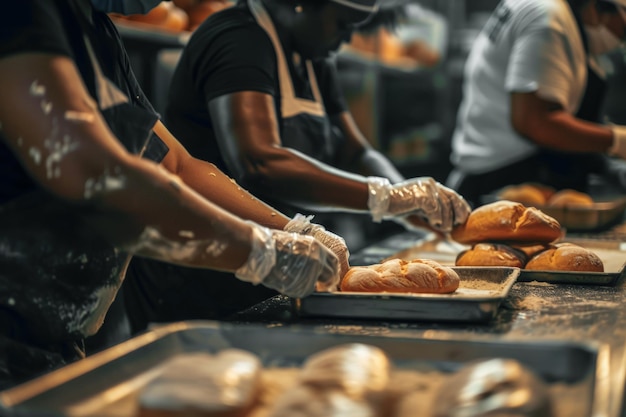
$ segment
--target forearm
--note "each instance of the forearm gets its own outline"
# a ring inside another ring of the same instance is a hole
[[[250,251],[250,227],[236,217],[207,201],[165,170],[147,161],[137,158],[115,168],[116,176],[124,185],[113,189],[102,189],[86,201],[93,206],[98,214],[93,224],[114,243],[124,249],[137,254],[184,265],[234,271],[245,262]]]
[[[192,158],[178,173],[184,182],[201,195],[227,211],[247,220],[251,220],[266,227],[282,230],[291,219],[259,199],[244,189],[214,165]]]
[[[257,164],[246,178],[255,189],[259,189],[264,195],[270,195],[274,198],[304,207],[324,211],[338,209],[349,211],[368,211],[367,203],[368,197],[368,186],[366,177],[335,168],[311,158],[294,150],[286,148],[279,148],[273,157],[265,159],[262,164]]]
[[[591,152],[606,153],[613,141],[613,135],[610,129],[604,126],[578,119],[564,112],[553,113],[546,122],[532,132],[532,137],[534,141],[542,146],[562,151],[571,152]]]
[[[548,102],[531,93],[514,93],[511,98],[512,102],[511,122],[514,129],[521,135],[527,138],[539,146],[565,152],[592,152],[607,153],[613,142],[613,134],[610,128],[605,126],[580,119],[568,113],[554,103]]]
[[[354,171],[365,176],[374,176],[388,178],[391,183],[397,183],[402,181],[405,179],[403,176],[391,162],[391,161],[378,151],[370,148],[365,150],[358,160],[354,167]]]

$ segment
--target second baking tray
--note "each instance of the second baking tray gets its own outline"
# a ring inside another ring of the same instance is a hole
[[[495,316],[501,303],[507,296],[511,287],[516,281],[521,271],[517,268],[491,267],[454,267],[460,278],[460,287],[452,294],[407,294],[346,292],[324,293],[316,293],[302,299],[293,299],[294,310],[299,316],[395,320],[475,322],[488,322]]]
[[[577,284],[611,286],[616,284],[621,278],[626,276],[626,244],[622,242],[585,239],[565,238],[564,242],[573,243],[591,250],[597,254],[604,263],[604,272],[564,271],[534,271],[521,269],[518,281],[523,282],[535,281],[558,284]],[[384,259],[398,258],[408,260],[419,258],[425,258],[432,259],[444,265],[453,266],[458,253],[468,247],[462,247],[453,242],[435,240],[421,240],[412,247],[398,252]]]
[[[0,416],[93,417],[135,417],[138,411],[138,395],[144,386],[158,375],[159,367],[175,356],[191,352],[217,352],[231,348],[245,349],[257,355],[267,370],[298,367],[311,355],[323,349],[347,343],[364,343],[379,347],[385,351],[398,371],[414,373],[419,383],[404,387],[418,395],[409,412],[395,415],[429,417],[433,415],[430,411],[438,388],[447,377],[473,361],[494,358],[513,358],[535,372],[549,384],[550,395],[555,409],[552,417],[576,417],[607,416],[609,391],[612,387],[606,374],[610,359],[610,350],[605,345],[557,340],[457,340],[413,337],[409,335],[368,335],[347,330],[342,333],[322,331],[318,328],[300,327],[270,327],[210,322],[182,322],[158,328],[128,341],[7,391],[0,392]],[[269,396],[272,387],[262,387],[263,397]],[[267,413],[255,413],[254,417],[264,417]],[[407,381],[398,379],[392,374],[392,381]]]

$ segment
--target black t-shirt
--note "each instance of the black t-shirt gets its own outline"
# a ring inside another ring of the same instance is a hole
[[[125,94],[133,105],[158,115],[145,96],[132,72],[129,59],[121,45],[121,40],[115,27],[106,14],[96,11],[92,13],[93,25],[87,22],[90,8],[80,4],[83,0],[20,0],[11,4],[11,8],[4,13],[0,13],[0,59],[16,54],[28,52],[57,54],[71,58],[76,63],[83,80],[92,97],[96,98],[96,91],[93,68],[84,43],[83,31],[89,39],[104,75]],[[18,160],[6,145],[6,141],[0,128],[0,179],[0,205],[39,187],[25,171]],[[147,151],[152,160],[160,161],[168,151],[166,145],[153,135]],[[119,137],[120,141],[134,154],[142,150],[144,144],[135,143],[133,139]]]
[[[275,108],[280,119],[280,92],[276,56],[272,42],[264,30],[258,25],[246,4],[243,2],[211,16],[194,32],[181,57],[172,79],[165,115],[166,125],[183,144],[193,156],[212,162],[225,172],[230,173],[221,156],[216,142],[208,106],[209,101],[220,96],[241,91],[256,91],[272,95],[275,99]],[[314,62],[314,68],[327,115],[334,115],[344,111],[346,107],[339,85],[334,62],[330,59]],[[313,98],[308,81],[300,76],[291,59],[287,59],[296,95],[302,98]],[[292,51],[284,50],[286,57],[292,57]]]

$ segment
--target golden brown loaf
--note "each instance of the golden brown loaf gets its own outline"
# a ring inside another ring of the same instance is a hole
[[[304,364],[297,385],[279,397],[268,417],[292,417],[296,416],[319,417],[341,417],[348,416],[371,417],[391,414],[384,407],[384,395],[390,380],[392,364],[385,352],[377,347],[360,343],[351,343],[328,348],[310,356]]]
[[[546,202],[546,198],[543,192],[538,188],[529,184],[520,184],[518,185],[513,185],[503,188],[498,194],[498,198],[502,200],[506,200],[518,202],[528,206],[543,206]]]
[[[587,249],[573,244],[565,243],[551,246],[550,248],[539,253],[530,259],[526,265],[526,269],[531,270],[550,270],[573,271],[598,272],[603,272],[604,268],[602,260],[593,252]]]
[[[521,242],[546,243],[554,241],[561,236],[561,229],[558,221],[533,207],[526,207],[521,203],[504,200],[480,206],[471,212],[466,222],[452,230],[451,237],[458,242],[466,244],[472,244],[484,242]]]
[[[504,416],[531,417],[547,417],[554,416],[549,387],[543,379],[531,369],[514,359],[501,358],[479,359],[467,364],[444,381],[435,393],[433,417],[449,417],[456,416],[471,417]]]
[[[585,193],[570,189],[566,189],[556,192],[547,202],[547,206],[554,207],[564,207],[577,206],[588,207],[592,206],[594,202],[590,195]]]
[[[469,249],[462,252],[457,256],[455,264],[458,266],[501,266],[523,268],[527,261],[527,257],[523,252],[505,244],[489,243],[479,243],[474,245]]]
[[[165,363],[161,373],[140,391],[138,417],[240,417],[246,416],[255,403],[260,387],[262,365],[259,359],[252,353],[237,349],[227,349],[214,356],[205,352],[191,352],[178,355]]]
[[[351,268],[344,277],[341,283],[341,290],[349,292],[381,292],[404,293],[452,293],[458,288],[460,280],[455,271],[432,260],[424,259],[416,259],[409,261],[398,259],[393,259],[383,263],[369,266],[359,266]]]

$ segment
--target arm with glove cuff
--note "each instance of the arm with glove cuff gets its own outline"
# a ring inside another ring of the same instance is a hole
[[[255,284],[260,284],[273,289],[287,296],[301,298],[313,293],[316,288],[321,291],[335,290],[339,282],[339,260],[331,251],[315,238],[304,235],[266,228],[252,222],[248,222],[252,227],[252,250],[247,260],[235,273],[238,279]]]

